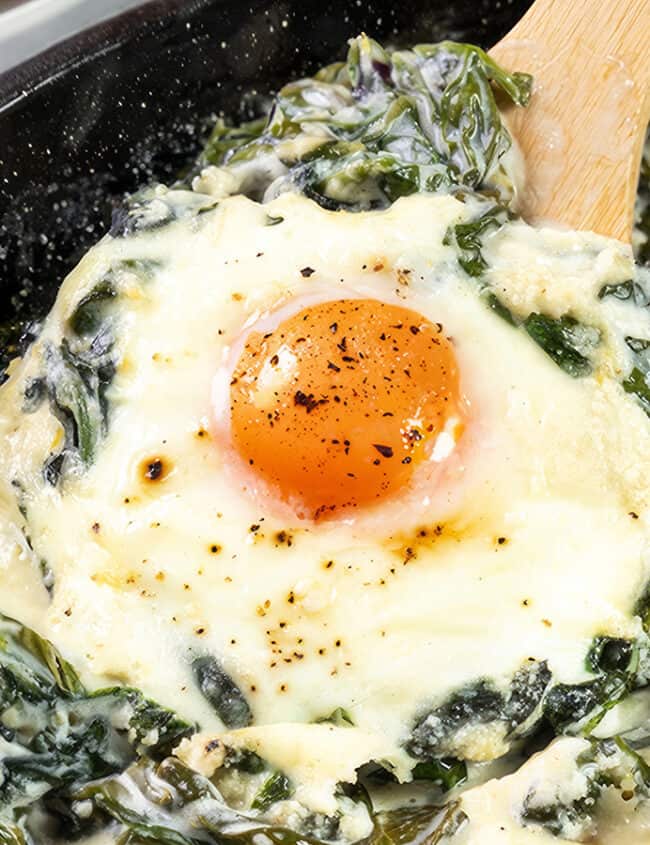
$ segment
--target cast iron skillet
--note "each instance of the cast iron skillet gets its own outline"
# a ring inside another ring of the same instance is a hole
[[[288,80],[343,56],[346,40],[362,30],[395,46],[452,37],[489,46],[504,34],[530,3],[525,0],[259,0],[156,0],[82,33],[0,77],[0,369],[30,338],[35,321],[49,309],[61,281],[86,249],[101,236],[120,197],[152,179],[171,180],[196,153],[212,115],[222,111],[233,119],[258,109],[259,98]]]

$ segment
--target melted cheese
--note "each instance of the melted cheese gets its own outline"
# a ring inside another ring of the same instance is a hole
[[[590,745],[583,739],[569,738],[557,740],[527,762],[515,773],[486,783],[463,793],[460,801],[463,811],[468,815],[468,822],[453,839],[454,845],[565,845],[569,843],[589,841],[599,845],[640,845],[650,840],[650,806],[634,800],[624,801],[616,790],[609,788],[599,801],[596,817],[592,830],[585,839],[585,830],[578,824],[567,821],[561,834],[556,835],[540,825],[522,823],[521,808],[533,790],[538,805],[563,803],[568,805],[587,796],[589,787],[585,774],[577,764],[577,759]]]
[[[7,482],[20,481],[34,553],[22,541],[12,491],[2,494],[0,586],[3,610],[18,616],[53,640],[91,684],[115,680],[135,685],[209,731],[223,734],[223,725],[197,688],[190,667],[194,656],[215,654],[252,706],[255,725],[237,736],[295,775],[307,806],[326,808],[336,783],[349,778],[357,766],[380,755],[407,779],[409,766],[402,748],[416,717],[460,687],[487,676],[502,688],[528,659],[547,660],[557,682],[583,681],[585,654],[594,635],[636,637],[641,627],[631,610],[648,577],[650,430],[644,413],[610,376],[620,364],[615,341],[607,341],[596,376],[571,380],[528,337],[497,318],[481,301],[443,238],[449,226],[469,218],[473,208],[450,197],[415,196],[400,200],[385,212],[328,213],[303,197],[285,195],[264,207],[235,196],[212,211],[130,239],[101,241],[68,278],[40,337],[0,392],[0,467]],[[356,519],[312,525],[278,514],[227,466],[226,450],[211,425],[213,379],[246,326],[288,301],[352,295],[403,303],[445,327],[453,339],[473,417],[461,452],[442,481]],[[45,343],[59,341],[71,309],[110,267],[130,258],[157,262],[149,280],[125,274],[120,283],[118,372],[110,393],[112,422],[93,465],[56,488],[43,482],[42,463],[61,438],[60,425],[45,406],[29,416],[21,412],[25,382],[40,371]],[[493,283],[509,306],[560,315],[571,309],[588,321],[603,321],[595,296],[603,284],[628,278],[632,263],[626,249],[596,236],[537,230],[518,224],[505,227],[490,246]],[[499,757],[507,748],[500,733],[482,730],[459,737],[455,754],[478,761]],[[352,714],[355,730],[305,726],[340,707]],[[142,465],[154,456],[163,459],[168,472],[156,485],[142,478]],[[39,581],[37,561],[42,558],[52,568],[56,586],[51,603]],[[267,215],[284,218],[281,225],[266,226]]]

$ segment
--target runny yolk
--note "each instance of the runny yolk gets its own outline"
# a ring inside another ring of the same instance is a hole
[[[452,346],[442,327],[405,308],[369,299],[345,299],[313,305],[291,316],[267,334],[251,332],[235,368],[230,388],[231,430],[234,447],[246,464],[302,516],[317,519],[380,502],[406,488],[418,463],[430,457],[437,439],[447,424],[462,418],[458,370]]]

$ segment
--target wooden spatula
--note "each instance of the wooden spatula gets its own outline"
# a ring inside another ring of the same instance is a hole
[[[509,113],[511,129],[523,152],[526,167],[527,187],[521,210],[525,219],[554,221],[576,229],[588,229],[628,242],[631,238],[634,202],[646,129],[650,116],[650,0],[538,0],[521,20],[490,53],[508,69],[527,70],[535,76],[530,108],[513,110]]]

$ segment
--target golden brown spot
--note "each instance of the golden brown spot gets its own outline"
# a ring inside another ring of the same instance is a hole
[[[143,460],[140,465],[140,475],[144,482],[148,483],[159,482],[163,481],[169,474],[171,470],[171,464],[169,460],[159,456],[153,456]]]
[[[422,526],[410,531],[391,535],[383,541],[383,545],[406,564],[419,557],[420,552],[428,549],[432,549],[441,542],[460,542],[469,537],[475,537],[482,528],[478,525],[449,523],[435,523],[429,526]]]
[[[412,271],[409,269],[398,268],[396,271],[397,275],[397,279],[398,283],[402,286],[408,286],[410,280],[409,278]]]
[[[293,544],[293,535],[285,530],[281,530],[275,534],[274,539],[275,545],[279,546],[285,545],[290,548]]]

